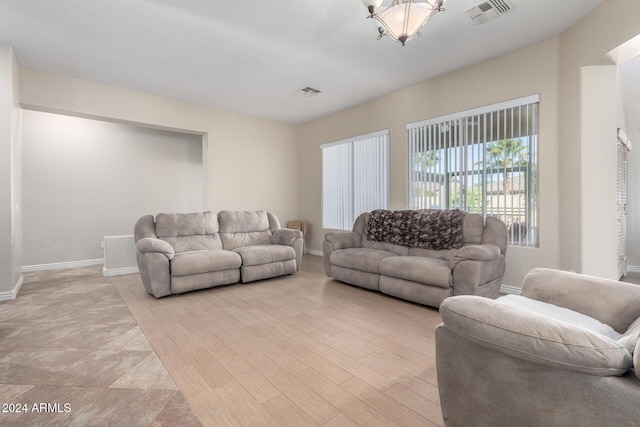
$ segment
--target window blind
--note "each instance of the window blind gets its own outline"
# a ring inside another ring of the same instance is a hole
[[[323,227],[337,229],[351,229],[356,217],[363,212],[379,209],[386,209],[389,205],[389,131],[385,130],[331,143],[321,145],[323,164]]]
[[[502,219],[509,229],[509,244],[537,247],[537,229],[538,225],[537,202],[538,116],[539,95],[529,97],[522,98],[407,125],[409,148],[409,205],[411,209],[458,209]]]
[[[631,144],[626,135],[621,129],[618,129],[617,148],[617,256],[618,276],[621,277],[627,275],[627,262],[629,255],[629,234],[628,219],[629,215],[628,208],[628,192],[629,172],[628,174],[629,152],[631,149]]]

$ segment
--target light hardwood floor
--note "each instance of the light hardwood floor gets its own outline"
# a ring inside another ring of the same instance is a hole
[[[443,426],[436,379],[434,329],[440,320],[437,309],[422,306],[331,280],[324,274],[321,257],[306,255],[301,271],[294,275],[247,284],[228,286],[157,299],[146,293],[138,275],[112,277],[111,280],[180,390],[204,425],[328,426],[379,425],[418,426]]]

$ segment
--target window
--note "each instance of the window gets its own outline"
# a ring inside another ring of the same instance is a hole
[[[351,229],[356,217],[363,212],[379,209],[388,209],[389,202],[389,131],[385,130],[340,141],[321,145],[323,162],[323,228]]]
[[[456,114],[407,125],[409,148],[409,203],[411,209],[450,209],[457,208],[470,212],[499,218],[505,222],[509,231],[509,245],[538,246],[537,182],[538,140],[538,117],[539,95],[533,96]]]

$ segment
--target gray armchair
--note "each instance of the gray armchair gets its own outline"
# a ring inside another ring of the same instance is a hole
[[[547,269],[535,269],[524,278],[521,296],[568,309],[585,315],[613,328],[615,337],[606,336],[585,326],[556,318],[550,315],[512,306],[501,300],[492,300],[475,296],[458,296],[445,299],[440,308],[443,323],[436,327],[437,375],[443,416],[447,426],[639,426],[640,420],[640,286],[573,273]]]

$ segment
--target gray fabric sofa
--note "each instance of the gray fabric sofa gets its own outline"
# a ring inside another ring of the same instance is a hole
[[[276,216],[266,211],[222,211],[217,214],[208,211],[199,213],[158,214],[155,218],[151,215],[142,216],[135,224],[134,231],[139,271],[147,292],[156,298],[195,290],[240,282],[245,283],[278,276],[292,274],[299,270],[302,260],[303,240],[301,231],[282,228]]]
[[[494,218],[483,219],[479,214],[465,214],[462,224],[461,248],[437,250],[380,241],[372,241],[366,230],[372,214],[367,212],[358,216],[351,231],[327,232],[323,244],[324,267],[327,275],[343,282],[373,290],[418,303],[436,307],[446,298],[452,295],[474,294],[494,298],[498,295],[505,269],[505,255],[507,248],[507,228],[501,220]],[[427,227],[423,223],[419,232],[428,233]],[[409,211],[388,211],[393,212],[413,212]]]
[[[440,310],[443,322],[435,329],[437,374],[441,406],[445,424],[450,427],[465,426],[640,426],[640,286],[573,273],[547,269],[534,269],[524,278],[521,296],[556,307],[554,311],[545,313],[515,307],[502,301],[507,297],[491,300],[470,296],[450,297],[442,303]],[[611,336],[570,319],[585,315],[608,326],[616,336]],[[570,310],[571,318],[557,318],[559,309],[566,315],[564,308]]]

